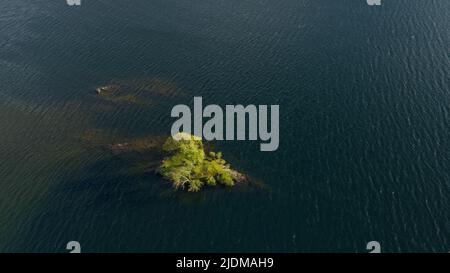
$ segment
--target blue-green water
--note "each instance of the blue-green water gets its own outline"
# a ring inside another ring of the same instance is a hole
[[[312,252],[366,252],[366,242],[378,240],[385,252],[448,252],[450,248],[450,18],[450,0],[382,0],[382,7],[369,7],[364,0],[188,0],[82,0],[81,7],[70,7],[62,0],[1,0],[0,9],[0,252],[64,252],[67,241],[80,241],[83,252],[251,251]],[[177,103],[191,104],[193,96],[202,96],[205,104],[280,104],[280,149],[271,153],[259,152],[259,142],[219,142],[214,144],[235,167],[263,181],[265,187],[208,190],[194,194],[173,193],[165,182],[151,172],[142,171],[136,159],[112,153],[105,145],[153,135],[169,134],[171,125],[170,110]],[[111,82],[157,82],[167,92],[150,97],[145,103],[103,100],[95,96],[94,87]]]

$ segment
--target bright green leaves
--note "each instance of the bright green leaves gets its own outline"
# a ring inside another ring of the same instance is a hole
[[[228,186],[234,186],[233,172],[234,172],[222,157],[220,152],[217,153],[211,152],[206,156],[204,151],[203,144],[200,138],[184,133],[179,133],[173,137],[169,137],[163,145],[163,150],[171,155],[164,159],[159,169],[159,173],[166,179],[171,180],[175,189],[182,189],[186,188],[191,192],[199,191],[204,185],[214,186],[218,184],[222,184]]]

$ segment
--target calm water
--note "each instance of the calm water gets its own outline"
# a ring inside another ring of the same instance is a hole
[[[450,46],[450,0],[382,0],[383,7],[369,7],[364,0],[192,0],[188,1],[174,0],[82,0],[82,7],[68,7],[64,0],[1,0],[0,8],[0,252],[64,252],[67,241],[80,241],[83,252],[248,251],[366,252],[366,242],[377,239],[385,252],[448,252],[450,248]],[[207,190],[197,194],[173,193],[166,183],[150,172],[135,158],[112,153],[105,145],[153,135],[169,134],[171,125],[170,110],[177,103],[191,104],[193,96],[203,96],[204,104],[280,104],[280,148],[274,153],[261,153],[257,142],[213,143],[235,167],[263,181],[265,187]],[[106,101],[95,96],[93,87],[112,82],[157,82],[166,93],[154,95],[144,102]]]

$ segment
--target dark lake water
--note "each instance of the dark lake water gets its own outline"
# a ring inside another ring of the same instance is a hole
[[[232,252],[366,252],[367,241],[378,240],[384,252],[449,252],[450,245],[450,0],[382,0],[382,7],[369,7],[364,0],[150,0],[82,0],[81,7],[70,7],[62,0],[1,0],[0,9],[0,252],[64,252],[68,241],[79,241],[84,252],[211,252],[215,251]],[[113,153],[107,145],[171,133],[171,107],[178,103],[191,105],[194,96],[202,96],[205,104],[280,104],[280,148],[274,152],[259,152],[259,142],[245,141],[218,142],[213,144],[233,166],[263,182],[261,187],[241,187],[230,189],[209,189],[196,194],[174,193],[167,183],[149,170],[140,156]],[[99,98],[93,88],[112,82],[129,85],[131,91],[115,98]],[[150,96],[138,95],[134,86],[149,86],[153,91]]]

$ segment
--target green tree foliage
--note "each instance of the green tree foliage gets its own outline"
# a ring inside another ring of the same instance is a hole
[[[217,153],[211,152],[206,155],[204,149],[203,144],[201,139],[186,133],[180,133],[175,136],[167,139],[163,146],[163,150],[171,155],[164,159],[159,169],[159,173],[165,178],[172,181],[174,188],[179,189],[187,188],[191,192],[199,191],[204,185],[214,186],[218,184],[222,184],[228,186],[234,186],[233,174],[237,172],[230,169],[230,167],[223,158],[220,152]]]

